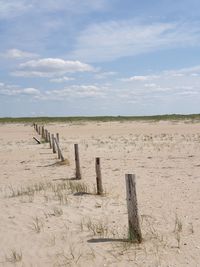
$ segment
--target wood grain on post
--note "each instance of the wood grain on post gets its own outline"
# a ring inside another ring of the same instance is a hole
[[[97,189],[97,193],[98,195],[102,195],[103,193],[102,178],[101,174],[100,159],[101,158],[97,157],[95,162],[96,170],[96,177]]]
[[[59,145],[59,133],[56,133],[56,138]],[[61,152],[58,148],[58,158],[61,159],[61,157],[60,152]]]
[[[48,131],[49,130],[45,129],[45,142],[48,142]]]
[[[48,140],[50,147],[51,148],[52,148],[51,135],[48,131]]]
[[[33,137],[34,140],[39,144],[40,144],[40,142],[37,138]]]
[[[45,136],[44,127],[45,126],[42,126],[42,136],[43,140]]]
[[[54,140],[56,144],[58,152],[58,158],[62,160],[60,161],[64,161],[64,157],[63,156],[60,148],[59,145],[57,138],[54,138]]]
[[[56,153],[56,149],[55,145],[54,134],[52,134],[52,145],[53,153]]]
[[[138,210],[137,203],[136,186],[135,179],[135,175],[133,174],[126,174],[125,177],[126,183],[127,203],[128,214],[129,232],[129,238],[131,241],[135,241],[134,240],[140,243],[142,242],[142,237],[139,220]]]
[[[78,144],[74,144],[75,155],[75,159],[76,173],[75,172],[76,179],[81,179],[80,163],[79,156]]]
[[[56,137],[59,144],[59,133],[56,133]]]

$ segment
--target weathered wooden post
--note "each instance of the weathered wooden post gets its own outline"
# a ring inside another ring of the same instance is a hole
[[[39,140],[37,138],[33,137],[34,140],[39,144],[41,144]]]
[[[55,145],[54,134],[52,134],[52,143],[53,153],[56,153],[56,149]]]
[[[54,140],[56,144],[58,153],[58,158],[62,160],[60,161],[64,161],[64,157],[63,156],[60,148],[59,145],[57,138],[54,137]]]
[[[43,140],[45,137],[45,133],[44,126],[42,126],[42,136]]]
[[[38,134],[41,135],[41,126],[39,126],[38,129]]]
[[[52,148],[51,135],[49,131],[48,134],[48,139],[50,147],[50,150]]]
[[[59,133],[56,133],[56,137],[59,144]]]
[[[49,130],[45,129],[45,142],[48,142],[48,131]]]
[[[101,172],[100,159],[101,158],[97,157],[95,162],[96,170],[96,177],[97,189],[97,193],[98,195],[102,195],[103,193],[102,179]]]
[[[76,179],[81,179],[80,163],[79,159],[79,155],[78,144],[74,144],[75,156],[75,160],[76,172],[75,173]]]
[[[135,179],[135,175],[133,174],[126,174],[125,177],[126,183],[127,203],[128,214],[129,232],[129,238],[131,241],[135,241],[134,240],[140,243],[142,242],[142,237],[139,220],[138,210],[137,203],[136,186]]]
[[[59,133],[56,133],[56,138],[59,145]],[[60,150],[58,148],[58,158],[61,159]]]

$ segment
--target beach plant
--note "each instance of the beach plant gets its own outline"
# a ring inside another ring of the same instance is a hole
[[[32,231],[33,229],[36,233],[40,233],[42,231],[43,227],[43,223],[41,219],[36,216],[37,217],[33,218],[33,221],[31,225]]]
[[[89,231],[92,232],[93,235],[97,236],[104,237],[108,235],[108,225],[106,224],[101,220],[97,221],[92,221],[89,217],[85,223],[86,226]]]
[[[178,218],[177,213],[175,216],[175,223],[174,232],[177,243],[177,248],[181,249],[180,248],[181,242],[181,234],[183,227],[181,220]]]
[[[15,249],[12,249],[9,255],[10,256],[5,256],[6,261],[12,263],[17,263],[22,261],[22,254],[21,250],[20,252]]]
[[[83,182],[70,181],[69,184],[69,189],[70,189],[72,193],[89,193],[89,190],[87,185]]]

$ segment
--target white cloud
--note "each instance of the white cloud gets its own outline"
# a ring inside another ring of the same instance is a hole
[[[95,75],[95,78],[98,79],[105,79],[109,77],[117,75],[117,72],[110,71],[108,72],[100,72]]]
[[[40,93],[41,92],[37,89],[33,88],[26,88],[21,91],[25,94],[32,95],[39,95]]]
[[[31,60],[27,62],[19,64],[19,70],[16,71],[12,73],[12,75],[22,77],[51,77],[64,75],[65,73],[84,72],[92,72],[96,70],[90,65],[83,63],[79,61],[67,61],[62,59],[56,58],[43,58],[45,59]]]
[[[198,25],[179,23],[154,23],[152,24],[138,23],[128,20],[130,21],[111,21],[92,25],[81,32],[77,39],[77,43],[74,50],[70,55],[74,58],[79,58],[88,62],[107,61],[111,61],[123,57],[132,56],[152,51],[175,47],[186,47],[195,45],[199,45],[200,37],[200,30]]]
[[[151,87],[149,88],[156,87],[156,84],[154,83],[147,83],[143,85],[146,87]]]
[[[0,95],[11,96],[30,95],[34,97],[40,95],[41,93],[38,89],[34,88],[20,88],[19,86],[10,84],[0,83]]]
[[[7,50],[4,54],[2,54],[4,57],[11,58],[21,59],[26,58],[31,58],[39,56],[36,54],[25,51],[24,51],[17,49],[13,48],[15,49],[11,49]]]
[[[137,99],[141,102],[146,99],[162,99],[162,101],[169,99],[173,100],[175,97],[179,99],[189,97],[193,97],[195,98],[200,97],[200,86],[199,88],[200,80],[200,65],[191,67],[173,70],[162,71],[153,75],[142,75],[134,76],[119,80],[121,81],[120,85],[123,89],[116,91],[116,97],[122,98],[125,103],[127,99],[128,100],[133,100]]]
[[[160,77],[157,75],[138,75],[136,76],[132,76],[128,78],[123,78],[119,80],[126,82],[137,81],[143,81],[152,80]]]
[[[194,77],[196,77],[200,76],[200,73],[191,73],[190,75]]]
[[[180,69],[178,70],[172,70],[163,72],[167,75],[170,75],[178,77],[178,76],[180,77],[185,75],[198,76],[200,75],[200,65],[198,65],[194,66]]]
[[[30,2],[23,0],[0,0],[0,18],[8,18],[17,16],[22,14],[28,10],[31,9],[32,5]]]
[[[36,71],[26,71],[18,70],[20,71],[15,71],[11,72],[11,75],[17,77],[38,77],[45,78],[45,77],[47,78],[56,76],[58,74],[52,73],[47,73]]]
[[[47,10],[47,11],[51,10],[55,11],[56,10],[69,11],[73,13],[85,13],[96,10],[102,10],[107,5],[106,0],[64,0],[66,1],[60,0],[56,0],[58,1],[52,0],[46,0],[45,2],[38,0],[34,1],[36,2],[35,4],[41,8],[39,9]]]
[[[67,81],[71,81],[75,79],[71,77],[69,77],[63,76],[65,77],[58,78],[50,79],[50,82],[58,83],[62,83]]]
[[[65,11],[72,14],[77,13],[86,13],[97,10],[102,10],[106,5],[107,7],[107,1],[105,0],[83,0],[85,1],[79,0],[45,0],[46,1],[36,0],[32,1],[28,0],[0,0],[0,18],[12,18],[21,15],[25,13],[31,12],[32,14],[41,12],[44,13],[54,11],[52,12],[61,11]]]
[[[148,77],[146,76],[134,76],[130,77],[126,79],[127,78],[123,79],[121,80],[123,81],[128,81],[126,82],[133,81],[144,81],[148,79]]]
[[[192,96],[199,95],[199,92],[197,91],[192,90],[190,91],[179,91],[175,93],[176,95],[181,96],[187,96],[185,97],[189,96]]]
[[[41,98],[45,100],[70,100],[76,98],[104,98],[106,94],[107,87],[103,86],[101,87],[94,85],[73,85],[63,89],[51,90],[49,90],[45,92]]]

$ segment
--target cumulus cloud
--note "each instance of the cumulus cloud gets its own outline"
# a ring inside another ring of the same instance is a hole
[[[35,97],[40,95],[41,93],[38,89],[34,88],[20,88],[19,86],[11,84],[0,83],[0,95],[11,96],[21,96],[25,95]]]
[[[58,58],[43,58],[45,59],[31,60],[26,62],[19,65],[19,70],[16,71],[11,74],[15,76],[28,77],[48,77],[61,76],[65,74],[65,73],[86,72],[92,72],[96,70],[91,66],[91,65],[83,63],[79,61],[68,61]]]
[[[199,45],[200,37],[200,32],[199,25],[182,23],[183,22],[165,23],[138,23],[132,20],[125,21],[109,21],[102,23],[90,25],[90,26],[81,32],[77,39],[77,43],[74,50],[71,54],[72,57],[91,62],[111,61],[123,57],[132,56],[157,50],[176,47],[186,47],[195,45]]]
[[[184,100],[188,97],[196,99],[200,98],[200,89],[199,85],[200,81],[200,66],[195,66],[191,67],[164,71],[154,74],[150,75],[144,75],[132,76],[128,78],[120,79],[121,83],[120,84],[121,90],[115,90],[115,94],[116,98],[122,99],[123,103],[128,103],[128,101],[138,101],[141,103],[155,99],[159,99],[163,101],[171,101],[175,99],[180,99]]]
[[[15,49],[11,49],[7,50],[4,54],[2,54],[4,57],[16,59],[31,58],[39,56],[36,54],[25,51],[24,51],[17,49],[13,48]]]
[[[42,94],[42,99],[47,100],[70,100],[76,98],[104,98],[106,94],[106,91],[107,87],[103,86],[102,87],[94,85],[71,85],[73,86],[66,87],[62,89],[53,90],[49,90],[45,91],[43,95]]]

